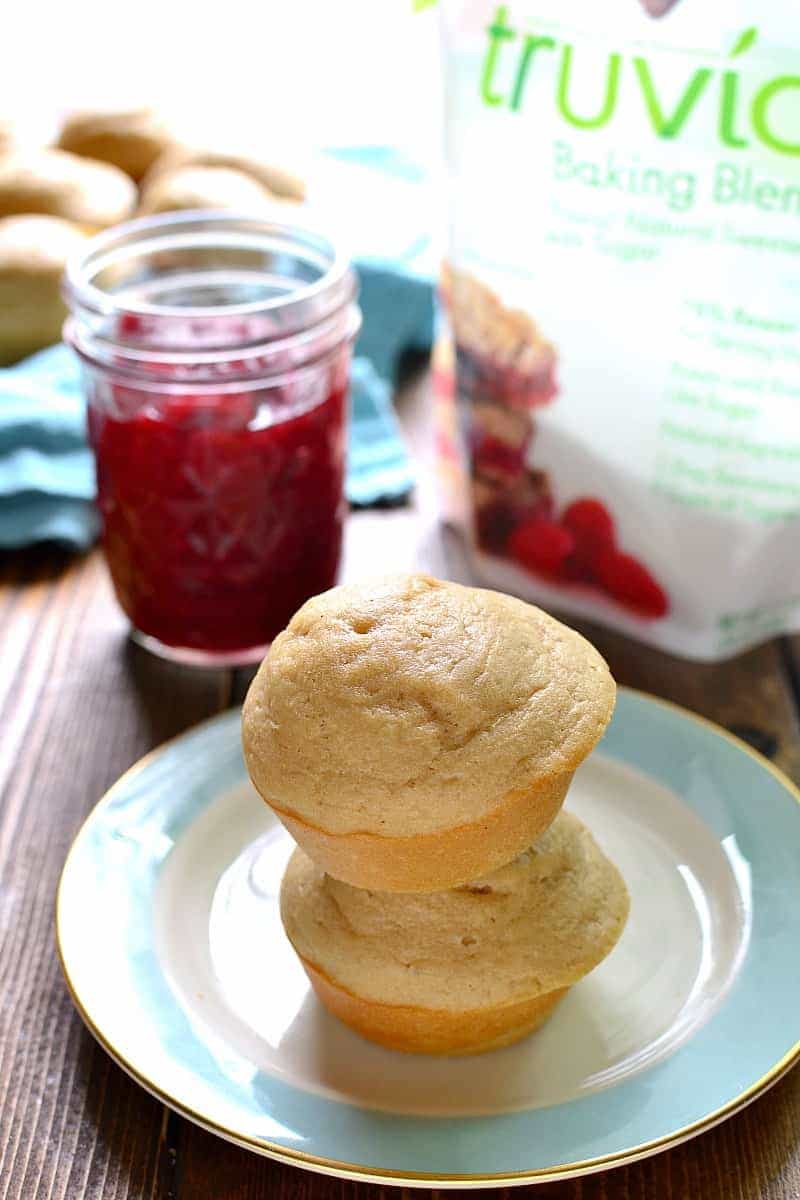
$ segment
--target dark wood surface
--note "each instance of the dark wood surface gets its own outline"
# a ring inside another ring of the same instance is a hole
[[[71,1004],[60,976],[53,936],[54,899],[61,863],[82,819],[110,783],[148,749],[242,698],[248,673],[186,670],[164,665],[127,641],[125,621],[114,604],[100,554],[74,559],[47,547],[0,557],[0,1179],[0,1200],[305,1200],[375,1200],[397,1196],[398,1190],[353,1184],[285,1167],[231,1146],[166,1111],[120,1071],[85,1031]],[[579,1180],[535,1187],[536,1200],[747,1200],[800,1200],[800,1070],[795,1070],[749,1108],[696,1140],[635,1165]],[[722,665],[685,664],[600,629],[586,627],[619,681],[677,701],[749,739],[800,781],[800,643],[788,639],[763,646]],[[459,543],[435,524],[429,475],[423,469],[416,504],[409,508],[355,514],[349,524],[344,573],[347,577],[416,565],[453,578],[467,578]],[[404,397],[404,414],[412,443],[423,465],[426,458],[425,388],[419,386]]]

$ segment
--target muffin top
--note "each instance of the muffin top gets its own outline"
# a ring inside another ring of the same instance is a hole
[[[248,768],[257,789],[270,804],[329,832],[403,836],[432,833],[477,821],[510,794],[574,769],[599,739],[613,711],[615,686],[604,660],[585,639],[536,608],[504,594],[439,581],[424,575],[404,575],[335,588],[307,602],[274,642],[250,688],[243,713],[243,742]]]
[[[623,930],[629,907],[627,889],[617,869],[602,853],[586,827],[574,816],[563,811],[535,845],[507,866],[460,887],[422,895],[377,892],[354,888],[322,873],[301,850],[295,850],[286,872],[281,894],[281,912],[286,931],[296,950],[333,980],[358,996],[384,1003],[409,1004],[451,1011],[463,1011],[530,998],[573,984],[607,956]]]

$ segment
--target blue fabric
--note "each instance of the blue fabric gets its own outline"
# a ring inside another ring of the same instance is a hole
[[[93,502],[95,491],[94,463],[86,442],[84,402],[78,360],[66,346],[58,345],[43,351],[12,368],[0,371],[0,547],[16,547],[51,538],[79,550],[87,548],[97,538],[98,522]],[[414,484],[413,472],[392,405],[391,389],[367,359],[358,356],[353,363],[351,397],[352,415],[346,488],[349,501],[357,505],[402,499]]]
[[[0,547],[16,547],[51,538],[77,549],[85,549],[96,539],[99,525],[93,502],[95,491],[93,458],[86,442],[85,409],[77,360],[68,348],[60,344],[39,353],[17,365],[0,371]]]
[[[348,499],[353,505],[366,506],[381,501],[396,501],[407,495],[414,483],[413,469],[398,427],[389,384],[379,376],[368,358],[358,357],[353,362],[351,390],[351,421],[349,439],[346,490]]]
[[[363,325],[356,347],[356,353],[370,361],[379,375],[390,382],[394,381],[399,361],[403,353],[410,350],[427,351],[431,347],[434,316],[433,290],[430,277],[421,277],[403,268],[397,262],[361,259],[357,263],[360,285],[360,303],[363,315]]]
[[[427,351],[433,341],[435,252],[428,232],[430,205],[423,171],[392,148],[376,146],[328,150],[331,157],[362,172],[354,186],[370,185],[369,202],[359,207],[342,203],[341,235],[354,251],[361,287],[362,327],[354,359],[347,496],[354,505],[403,500],[414,484],[413,472],[392,405],[391,392],[401,355],[408,350]],[[85,408],[77,359],[63,344],[43,351],[15,366],[0,371],[0,547],[17,547],[50,538],[83,550],[98,536],[98,522],[93,502],[95,492],[93,459],[86,443]]]

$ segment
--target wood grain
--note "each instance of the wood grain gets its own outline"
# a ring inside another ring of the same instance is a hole
[[[84,1031],[68,999],[57,964],[51,928],[55,887],[66,850],[85,813],[109,784],[145,750],[242,697],[252,672],[198,672],[167,666],[129,644],[99,554],[76,560],[49,549],[0,558],[0,990],[0,1200],[363,1200],[490,1195],[499,1193],[409,1191],[353,1184],[289,1168],[231,1146],[167,1112],[124,1075]],[[570,1182],[502,1191],[501,1196],[560,1200],[800,1200],[800,1074],[798,1069],[744,1112],[692,1142],[635,1165]],[[722,665],[685,664],[599,628],[584,628],[606,656],[619,681],[670,698],[727,726],[767,749],[782,767],[800,781],[800,639],[772,643]],[[460,540],[436,524],[433,474],[422,469],[414,507],[354,515],[347,528],[345,576],[419,567],[460,580],[470,576]],[[423,469],[430,452],[426,429],[427,396],[424,385],[408,389],[400,406]]]
[[[67,848],[85,814],[114,779],[153,744],[195,723],[227,704],[232,680],[227,674],[183,672],[157,662],[127,643],[124,620],[113,602],[99,555],[65,564],[58,556],[49,562],[40,552],[6,561],[0,569],[0,611],[3,621],[0,679],[0,769],[4,782],[0,829],[0,1197],[16,1200],[101,1200],[168,1195],[172,1170],[163,1109],[121,1073],[84,1029],[67,996],[57,962],[53,934],[55,888]]]

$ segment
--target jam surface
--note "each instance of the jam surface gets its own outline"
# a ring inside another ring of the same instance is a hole
[[[276,393],[156,397],[152,404],[133,403],[123,388],[115,388],[115,404],[89,402],[89,432],[97,462],[98,501],[103,520],[104,547],[118,599],[136,629],[167,645],[223,654],[267,645],[308,597],[334,585],[340,554],[344,513],[346,387],[337,377],[322,402],[304,411],[293,411]]]

